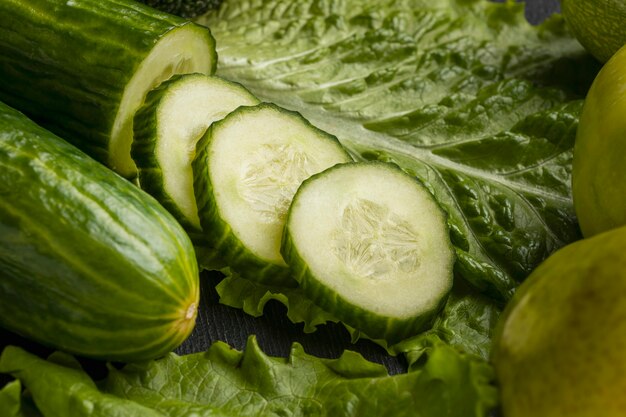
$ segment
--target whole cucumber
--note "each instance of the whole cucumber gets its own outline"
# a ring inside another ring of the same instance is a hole
[[[40,127],[20,113],[0,102],[0,326],[49,346],[80,355],[111,360],[132,361],[158,357],[177,347],[189,334],[194,326],[199,295],[198,271],[192,244],[181,226],[153,198],[68,143]]]

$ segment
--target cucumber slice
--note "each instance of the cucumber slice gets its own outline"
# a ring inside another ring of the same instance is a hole
[[[424,329],[441,307],[452,286],[453,278],[454,251],[449,236],[445,215],[426,188],[395,165],[378,162],[365,162],[338,165],[312,177],[302,184],[293,199],[286,222],[282,253],[306,295],[315,303],[333,314],[344,323],[361,331],[371,338],[397,342]]]
[[[264,103],[253,107],[241,107],[219,122],[212,125],[198,145],[198,154],[193,163],[194,187],[201,225],[208,239],[212,239],[214,247],[230,266],[246,278],[269,284],[296,286],[296,282],[290,277],[290,272],[280,253],[281,239],[285,217],[293,195],[304,179],[338,163],[351,161],[351,157],[343,148],[335,137],[314,127],[298,113],[288,111],[269,103]]]
[[[48,0],[1,0],[0,8],[0,100],[27,114],[38,122],[125,177],[131,178],[136,175],[136,167],[130,156],[133,133],[133,117],[150,90],[176,73],[214,73],[217,61],[215,42],[208,28],[200,26],[181,18],[161,12],[136,2],[113,0],[74,0],[70,1]]]
[[[136,166],[130,155],[133,138],[133,117],[149,91],[175,74],[198,73],[212,74],[215,70],[217,59],[214,49],[214,40],[204,31],[193,25],[183,25],[166,33],[159,39],[150,52],[143,60],[126,86],[122,95],[111,133],[109,165],[121,174],[129,177],[136,173]]]
[[[132,150],[132,156],[138,168],[138,180],[140,187],[156,198],[188,231],[201,231],[193,188],[193,175],[191,164],[195,156],[197,143],[212,123],[223,118],[238,107],[244,105],[251,106],[259,103],[258,99],[242,86],[219,78],[200,74],[193,74],[173,77],[148,94],[146,101],[135,116],[135,132]]]

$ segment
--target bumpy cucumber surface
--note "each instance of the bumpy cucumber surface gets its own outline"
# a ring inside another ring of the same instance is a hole
[[[454,252],[449,236],[445,215],[426,188],[394,165],[375,162],[338,165],[314,176],[304,182],[295,195],[286,221],[282,253],[304,291],[314,302],[347,324],[361,331],[371,338],[384,339],[393,343],[415,334],[427,326],[444,301],[452,285],[453,277]]]
[[[199,295],[198,272],[193,248],[186,233],[173,217],[150,196],[63,140],[36,125],[19,113],[0,102],[0,252],[0,326],[55,348],[82,355],[111,360],[133,361],[156,357],[171,351],[187,337],[194,326]]]
[[[242,86],[216,77],[199,74],[191,74],[173,77],[148,94],[146,101],[135,116],[134,126],[135,132],[132,150],[132,156],[137,165],[139,185],[158,200],[165,207],[189,230],[201,230],[193,188],[193,174],[191,164],[195,156],[197,143],[210,125],[242,105],[253,106],[260,101]]]
[[[133,128],[133,117],[148,92],[162,81],[178,73],[213,73],[216,65],[215,43],[208,29],[133,1],[125,0],[3,0],[0,5],[0,99],[24,113],[124,176],[133,177],[136,173],[136,167],[130,156]]]
[[[338,163],[347,162],[352,159],[335,137],[314,127],[300,115],[271,104],[264,103],[253,107],[240,107],[222,120],[212,125],[198,144],[197,156],[193,163],[195,193],[201,225],[207,237],[212,239],[214,247],[230,266],[246,278],[272,284],[296,285],[280,253],[281,236],[288,207],[295,192],[304,179]]]

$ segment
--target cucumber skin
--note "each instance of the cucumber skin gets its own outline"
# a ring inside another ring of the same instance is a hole
[[[195,322],[195,311],[199,298],[198,270],[191,242],[177,222],[150,196],[61,139],[33,123],[20,113],[0,103],[0,262],[0,323],[3,327],[46,345],[72,353],[107,360],[134,361],[158,357],[174,349],[189,335]]]
[[[175,217],[187,232],[196,248],[196,255],[202,268],[210,270],[220,269],[227,266],[216,255],[211,245],[211,240],[206,237],[201,228],[195,225],[186,217],[172,197],[165,191],[163,170],[156,156],[158,121],[159,104],[169,93],[170,88],[175,88],[179,82],[196,78],[218,78],[196,73],[197,74],[181,74],[173,76],[148,93],[144,103],[135,115],[134,122],[134,138],[131,150],[132,159],[137,163],[137,178],[140,188],[152,196]],[[237,83],[220,79],[222,83],[244,87]]]
[[[178,206],[164,189],[164,180],[162,170],[155,155],[155,148],[156,144],[154,140],[158,124],[156,111],[152,111],[167,92],[167,85],[177,80],[182,76],[178,75],[171,78],[149,92],[144,103],[134,117],[134,138],[131,149],[132,158],[137,165],[137,181],[140,188],[155,198],[179,223],[186,231],[196,249],[196,258],[203,269],[219,269],[224,266],[214,255],[209,243],[200,229],[193,225],[179,209]]]
[[[307,298],[324,310],[334,315],[343,323],[360,332],[368,339],[386,341],[389,346],[398,343],[431,327],[436,316],[443,309],[449,294],[444,295],[438,304],[428,311],[423,312],[418,316],[405,319],[394,319],[368,311],[354,304],[319,282],[303,260],[293,242],[289,230],[291,209],[287,216],[281,246],[281,253],[285,261],[291,269],[293,278],[297,281]],[[345,164],[339,164],[312,176],[304,181],[294,196],[292,203],[297,200],[298,196],[306,186],[310,182],[332,170],[341,169]],[[402,169],[388,163],[373,161],[371,162],[357,162],[361,165],[384,165],[400,170]]]
[[[111,167],[109,143],[114,122],[124,89],[142,61],[162,35],[186,25],[192,25],[205,34],[209,43],[216,45],[209,30],[181,18],[161,12],[139,3],[125,0],[17,0],[1,0],[0,8],[0,100],[21,111],[41,125],[74,144],[92,157]],[[215,72],[217,57],[214,49],[206,51],[214,57],[211,73]]]
[[[134,138],[131,150],[131,154],[138,167],[138,180],[140,188],[152,196],[177,219],[180,224],[188,231],[201,233],[201,229],[193,225],[179,209],[175,201],[165,192],[163,172],[155,155],[156,151],[156,141],[158,125],[158,105],[168,92],[168,87],[178,81],[183,76],[177,75],[162,83],[148,94],[144,103],[135,115],[134,122]]]

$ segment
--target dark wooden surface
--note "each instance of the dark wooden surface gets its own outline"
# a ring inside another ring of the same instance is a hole
[[[391,373],[403,372],[407,366],[402,359],[391,357],[385,353],[383,349],[368,341],[362,341],[352,345],[348,334],[342,326],[334,324],[321,326],[317,332],[306,335],[302,330],[302,326],[291,323],[286,316],[284,307],[278,303],[273,301],[267,304],[263,316],[256,318],[247,315],[239,310],[220,305],[214,287],[220,278],[216,273],[212,275],[205,273],[202,276],[202,297],[197,324],[190,338],[177,349],[177,353],[183,354],[207,350],[212,342],[221,340],[238,349],[243,348],[249,335],[255,334],[260,345],[266,353],[275,356],[287,356],[292,342],[300,342],[304,347],[305,351],[316,356],[329,358],[338,357],[344,349],[356,350],[368,359],[385,365]],[[558,0],[527,0],[526,17],[532,23],[538,23],[551,14],[560,10]],[[40,355],[46,355],[50,350],[4,330],[0,329],[0,349],[4,346],[10,344],[20,345]],[[96,377],[104,373],[104,368],[101,363],[93,361],[84,361],[85,366]],[[10,379],[5,375],[0,375],[0,386]]]
[[[556,12],[560,12],[560,5],[559,0],[526,0],[526,17],[528,21],[534,24],[537,24],[544,20],[546,17]],[[504,1],[497,0],[496,1],[502,2]]]

